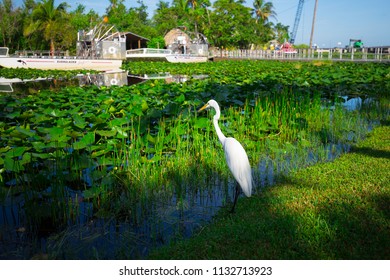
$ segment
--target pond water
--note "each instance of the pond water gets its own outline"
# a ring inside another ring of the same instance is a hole
[[[37,92],[38,90],[50,88],[60,88],[66,86],[76,85],[85,86],[91,85],[102,86],[120,86],[129,85],[133,83],[129,82],[128,76],[126,71],[113,71],[111,72],[100,73],[94,74],[81,74],[74,77],[74,79],[59,79],[43,78],[31,79],[23,80],[16,78],[9,79],[0,77],[0,92],[10,93],[14,92],[17,93],[26,93]]]
[[[43,78],[26,80],[16,79],[7,79],[0,77],[0,92],[10,93],[14,92],[18,93],[35,92],[41,89],[52,88],[74,85],[87,86],[91,85],[102,86],[126,86],[144,82],[150,80],[162,79],[169,83],[173,82],[178,83],[184,82],[191,78],[194,79],[204,79],[208,77],[207,75],[194,75],[190,77],[186,75],[172,75],[169,73],[159,73],[150,75],[132,75],[125,71],[113,71],[109,72],[92,74],[81,74],[70,80],[52,79],[41,79]]]
[[[138,210],[115,218],[109,216],[97,218],[93,213],[93,206],[91,202],[83,200],[81,191],[69,187],[68,191],[69,195],[68,200],[77,202],[77,208],[74,212],[73,222],[69,222],[65,217],[58,217],[55,223],[50,217],[45,215],[48,208],[53,207],[52,202],[48,204],[43,191],[34,202],[26,200],[25,196],[21,193],[0,203],[0,259],[29,259],[33,258],[80,259],[141,259],[146,258],[151,250],[178,238],[189,237],[211,219],[220,210],[228,212],[233,196],[235,184],[234,178],[224,179],[214,173],[199,184],[207,185],[207,188],[193,188],[191,183],[186,189],[178,190],[172,194],[154,194],[147,198],[138,200],[137,205],[131,209]],[[261,192],[262,188],[275,184],[283,176],[287,175],[291,171],[321,161],[331,160],[350,150],[350,143],[336,141],[327,143],[321,150],[304,150],[299,153],[292,153],[281,151],[284,156],[277,157],[263,156],[257,166],[253,166],[255,181],[255,192]],[[80,77],[80,83],[101,85],[108,84],[113,85],[126,84],[128,78],[116,75],[103,77],[87,76]],[[346,110],[358,112],[364,103],[376,103],[374,98],[350,97],[345,96],[343,104]]]

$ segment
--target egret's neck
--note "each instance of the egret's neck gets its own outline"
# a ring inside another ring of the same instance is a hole
[[[224,143],[226,138],[222,132],[218,124],[218,121],[220,117],[220,113],[218,109],[216,112],[216,114],[213,118],[213,123],[218,137],[222,145],[224,145]]]

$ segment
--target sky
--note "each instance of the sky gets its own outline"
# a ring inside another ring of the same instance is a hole
[[[390,0],[318,0],[316,17],[314,29],[313,43],[322,48],[342,46],[348,45],[350,39],[361,39],[365,46],[390,46]],[[280,22],[281,24],[290,26],[290,32],[292,31],[299,0],[267,0],[273,3],[276,14],[276,19],[270,20],[276,23]],[[315,0],[305,0],[301,17],[295,41],[296,44],[309,44],[314,10]],[[67,2],[71,7],[68,11],[74,10],[78,4],[82,4],[86,7],[86,11],[92,9],[101,15],[105,13],[106,9],[109,5],[109,0],[89,0],[85,1],[81,0],[54,0],[57,5],[62,2]],[[157,7],[158,0],[143,0],[143,2],[148,8],[149,17],[153,17],[152,16]],[[138,7],[137,0],[125,0],[124,2],[127,7]],[[13,0],[15,6],[23,5],[23,0]],[[253,0],[246,0],[246,6],[253,8]],[[163,0],[163,1],[171,3],[171,0]]]

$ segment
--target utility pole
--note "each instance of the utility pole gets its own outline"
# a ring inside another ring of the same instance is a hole
[[[314,32],[315,21],[316,17],[316,13],[318,0],[315,1],[314,11],[312,25],[310,40],[310,46],[309,44],[310,49],[312,48],[312,44]]]

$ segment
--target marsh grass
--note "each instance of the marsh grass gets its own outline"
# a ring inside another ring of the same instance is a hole
[[[232,178],[225,164],[223,152],[212,125],[212,111],[198,116],[195,107],[191,105],[177,109],[176,117],[160,118],[157,125],[152,128],[145,128],[145,120],[135,114],[129,119],[115,119],[110,121],[107,132],[99,130],[82,134],[74,132],[64,136],[65,128],[37,128],[51,138],[48,144],[35,144],[40,149],[50,149],[50,154],[33,154],[33,157],[47,157],[44,164],[35,168],[48,167],[46,173],[34,172],[34,165],[24,165],[13,173],[3,173],[4,180],[10,182],[10,178],[4,177],[13,174],[16,188],[9,189],[16,193],[18,186],[22,186],[26,195],[35,190],[44,190],[54,201],[66,201],[69,196],[69,188],[80,192],[85,201],[92,202],[97,216],[124,215],[130,213],[135,217],[141,216],[136,213],[147,207],[158,196],[168,200],[173,196],[179,196],[178,201],[183,200],[190,190],[210,190],[213,186],[207,183],[208,178],[217,174],[225,181]],[[354,111],[345,111],[339,103],[328,108],[319,94],[309,95],[283,88],[268,92],[252,100],[248,100],[240,106],[230,106],[221,100],[222,112],[220,124],[225,135],[237,138],[244,146],[247,151],[252,166],[258,166],[263,160],[274,169],[274,174],[283,174],[306,165],[329,159],[335,145],[348,145],[363,137],[369,126],[367,118]],[[53,207],[53,213],[68,213],[61,216],[73,215],[78,208],[76,199],[73,204],[57,212]],[[78,115],[73,115],[74,126],[85,128],[87,121]],[[111,105],[114,99],[103,99],[103,109],[115,112]],[[19,128],[24,140],[26,135],[35,137],[29,130]],[[259,174],[258,170],[254,167],[255,181],[263,181]],[[132,101],[143,106],[144,100],[132,97]],[[61,116],[61,111],[52,111],[48,113]],[[380,118],[381,111],[376,114],[370,118]],[[70,145],[65,142],[74,136]],[[118,138],[109,138],[114,132]],[[381,114],[388,114],[388,110],[384,109]],[[20,164],[22,160],[17,160],[14,164]],[[107,118],[106,113],[100,118]],[[366,108],[368,112],[376,111]],[[5,189],[1,193],[6,196]]]
[[[319,95],[310,97],[292,95],[291,92],[279,92],[255,100],[254,107],[244,103],[243,107],[222,107],[222,115],[220,124],[225,135],[237,138],[244,146],[249,156],[251,164],[254,168],[255,181],[257,186],[255,191],[259,192],[266,185],[265,178],[260,169],[265,167],[273,183],[290,172],[316,163],[330,160],[349,150],[350,145],[363,138],[371,123],[365,117],[352,111],[346,111],[339,103],[329,109]],[[203,115],[196,115],[196,108],[189,108],[173,119],[161,120],[156,131],[143,134],[134,129],[130,129],[128,142],[114,157],[117,165],[113,172],[120,188],[110,187],[105,196],[99,195],[100,207],[104,206],[106,201],[110,205],[125,193],[126,200],[109,211],[116,213],[129,212],[122,210],[130,205],[139,205],[130,212],[140,211],[160,198],[164,198],[167,204],[174,202],[179,207],[190,193],[209,192],[216,186],[207,182],[211,176],[218,176],[222,182],[232,180],[224,158],[223,150],[215,134],[211,119],[214,112],[210,111]]]
[[[390,225],[389,214],[390,179],[388,171],[390,160],[390,127],[377,127],[367,139],[353,146],[352,151],[331,162],[315,165],[289,174],[283,182],[264,190],[253,197],[239,200],[237,214],[229,215],[227,211],[222,211],[214,218],[212,223],[203,227],[191,238],[156,250],[149,257],[153,259],[388,259],[387,245],[390,241],[388,231]]]

